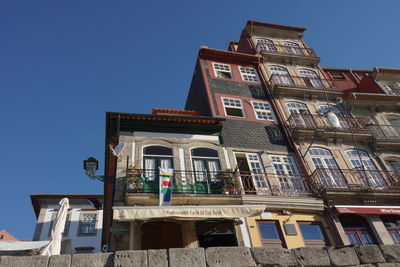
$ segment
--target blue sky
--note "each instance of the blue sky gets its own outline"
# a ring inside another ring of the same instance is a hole
[[[0,229],[6,229],[18,238],[28,240],[32,238],[36,219],[29,199],[30,194],[49,194],[64,193],[79,194],[102,193],[102,182],[88,180],[82,168],[82,160],[90,156],[98,158],[102,169],[104,154],[105,111],[140,113],[150,113],[152,107],[183,109],[199,46],[203,45],[213,48],[226,49],[229,41],[238,39],[241,31],[248,19],[309,28],[305,34],[306,43],[322,57],[321,66],[369,69],[375,66],[400,67],[399,45],[400,37],[399,16],[400,4],[399,0],[373,1],[368,0],[340,1],[291,0],[283,1],[126,1],[77,0],[63,1],[30,1],[6,0],[0,2],[0,117],[2,149],[1,162]]]

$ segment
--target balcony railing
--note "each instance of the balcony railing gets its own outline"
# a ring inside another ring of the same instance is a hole
[[[373,133],[374,137],[377,141],[400,142],[400,126],[386,125],[370,125],[368,126],[372,133]]]
[[[365,125],[365,123],[357,119],[350,117],[338,117],[340,125],[340,127],[335,127],[330,124],[325,116],[320,115],[304,114],[295,114],[290,115],[288,122],[289,127],[297,129],[315,129],[332,130],[346,132],[365,132],[365,131],[369,132],[369,129]]]
[[[271,85],[278,86],[276,85],[281,86],[292,87],[312,89],[327,90],[337,90],[337,86],[335,82],[331,80],[309,77],[305,77],[286,75],[277,74],[273,74],[270,79],[269,81]]]
[[[277,174],[265,173],[261,173],[241,172],[240,176],[244,194],[264,195],[268,195],[272,196],[274,195],[281,196],[304,197],[311,195],[305,182],[305,176],[301,175]]]
[[[289,46],[281,45],[270,44],[266,44],[258,43],[256,47],[257,51],[261,52],[276,53],[281,54],[292,55],[310,57],[318,57],[314,50],[310,48],[293,47]]]
[[[400,190],[400,173],[387,171],[354,169],[329,169],[317,168],[310,177],[310,185],[316,193],[326,190],[396,190]]]
[[[240,183],[235,174],[231,172],[225,172],[217,171],[219,172],[201,171],[188,171],[174,170],[174,173],[171,186],[172,192],[174,194],[216,194],[239,195],[241,194],[241,190]],[[128,169],[126,180],[125,179],[127,193],[159,193],[159,171],[154,169],[138,170],[139,169],[133,170]]]

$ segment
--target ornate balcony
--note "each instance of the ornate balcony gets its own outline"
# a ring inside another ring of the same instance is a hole
[[[342,169],[327,169],[317,168],[310,177],[309,183],[314,193],[320,195],[329,191],[333,192],[348,191],[364,192],[375,191],[400,191],[400,173],[387,171],[373,170]]]
[[[378,147],[378,148],[391,149],[396,149],[396,150],[400,148],[400,126],[386,125],[368,125],[368,127],[371,131],[373,135],[374,139],[374,145]]]
[[[275,45],[277,44],[269,45],[260,43],[256,45],[256,50],[268,60],[281,63],[286,63],[289,59],[292,64],[297,64],[304,65],[304,64],[313,66],[319,63],[320,59],[317,55],[313,49],[307,48],[286,46],[284,45]]]
[[[292,76],[290,75],[273,74],[270,78],[269,83],[271,87],[272,93],[277,96],[286,95],[296,96],[303,97],[306,95],[325,98],[325,96],[332,99],[336,100],[336,98],[341,97],[342,93],[336,83],[332,80],[309,77]]]
[[[322,140],[325,140],[329,138],[335,138],[348,139],[353,137],[352,134],[358,139],[369,139],[372,137],[371,133],[367,127],[366,127],[365,123],[357,119],[350,117],[338,117],[340,125],[340,127],[335,127],[330,124],[326,116],[319,115],[305,114],[291,114],[287,121],[287,125],[290,129],[293,135],[293,137],[297,139],[301,137],[304,138],[314,138]]]
[[[310,195],[308,188],[305,182],[306,178],[304,175],[273,174],[271,173],[261,173],[241,172],[240,176],[244,194],[255,195],[281,196],[294,197],[306,197]]]

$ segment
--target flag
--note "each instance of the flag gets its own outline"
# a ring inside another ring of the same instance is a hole
[[[171,197],[172,189],[171,184],[172,186],[173,169],[167,168],[159,168],[160,175],[159,176],[159,187],[160,191],[159,198],[159,206],[170,206],[171,204]]]

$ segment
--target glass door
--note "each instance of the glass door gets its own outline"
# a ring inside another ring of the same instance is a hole
[[[294,84],[293,80],[290,75],[287,69],[282,67],[276,66],[270,66],[269,69],[270,72],[272,76],[271,76],[274,83],[276,84],[288,86],[293,86]]]
[[[321,89],[325,88],[320,78],[316,72],[311,70],[301,69],[303,70],[299,70],[299,76],[302,77],[303,77],[303,81],[304,81],[306,86],[309,87]]]
[[[298,169],[294,160],[293,157],[289,156],[273,155],[268,155],[273,165],[274,174],[276,174],[276,179],[280,186],[280,191],[290,192],[296,194],[296,192],[303,191],[305,190],[304,185],[302,180],[300,180]]]

